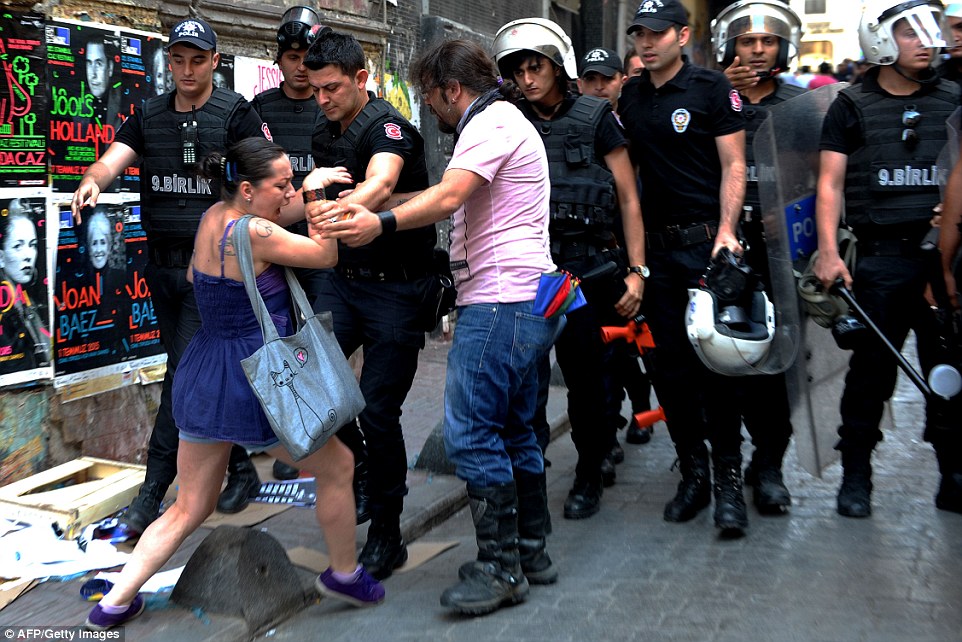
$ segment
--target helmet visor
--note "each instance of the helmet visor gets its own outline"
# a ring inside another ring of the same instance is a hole
[[[791,42],[792,28],[783,20],[771,15],[755,14],[743,16],[732,21],[729,26],[728,38],[733,39],[748,34],[767,34],[777,36],[788,42]]]
[[[291,22],[301,23],[309,27],[319,24],[319,16],[314,10],[308,7],[298,6],[300,7],[294,7],[286,11],[283,16],[280,23],[281,26]]]
[[[919,7],[900,15],[894,24],[896,24],[903,19],[907,21],[908,25],[919,39],[923,48],[941,48],[947,46],[942,34],[941,15],[930,7]]]

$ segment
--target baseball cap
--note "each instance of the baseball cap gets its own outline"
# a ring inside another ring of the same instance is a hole
[[[596,48],[589,51],[582,59],[582,66],[581,77],[590,72],[596,72],[608,77],[612,77],[617,73],[624,73],[624,69],[622,61],[619,55],[614,50],[603,48]]]
[[[688,26],[688,18],[686,10],[679,0],[643,0],[636,11],[633,21],[626,32],[630,35],[641,26],[656,32],[664,31],[673,25],[682,26]]]
[[[175,44],[184,43],[204,51],[216,50],[216,34],[210,25],[205,21],[199,18],[190,18],[180,22],[171,30],[167,47],[168,49]]]

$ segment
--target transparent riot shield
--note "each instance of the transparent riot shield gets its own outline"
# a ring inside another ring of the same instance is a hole
[[[785,371],[799,463],[810,473],[820,477],[823,469],[838,456],[834,449],[840,401],[849,354],[837,347],[829,331],[816,325],[803,314],[797,292],[796,277],[817,247],[815,219],[815,199],[819,160],[818,146],[824,115],[845,83],[836,83],[803,94],[773,107],[754,137],[754,154],[759,174],[759,189],[778,332],[775,348],[777,362],[772,364],[772,372]]]

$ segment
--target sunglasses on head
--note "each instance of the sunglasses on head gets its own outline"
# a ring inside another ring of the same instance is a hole
[[[902,123],[905,128],[902,132],[902,141],[909,149],[913,149],[918,144],[919,140],[918,134],[915,128],[921,120],[922,116],[916,109],[915,105],[907,105],[904,109],[901,118]]]

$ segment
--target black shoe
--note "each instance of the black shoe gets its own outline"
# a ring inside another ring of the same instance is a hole
[[[600,510],[600,503],[603,490],[601,483],[593,483],[576,480],[564,503],[564,518],[569,519],[584,519],[592,516]]]
[[[612,460],[609,456],[602,460],[601,469],[601,477],[603,486],[607,488],[613,486],[616,482],[616,478],[617,476],[614,462]]]
[[[440,601],[441,605],[467,615],[481,615],[492,612],[504,605],[518,603],[524,600],[529,591],[529,583],[519,567],[515,569],[506,568],[493,561],[476,561],[462,566],[459,570],[460,583],[443,591]]]
[[[651,439],[653,428],[649,426],[643,428],[639,427],[635,420],[633,418],[627,429],[625,441],[630,444],[639,445],[648,443]]]
[[[258,495],[261,483],[253,463],[248,460],[236,466],[234,471],[229,470],[227,484],[225,488],[218,498],[217,511],[222,513],[231,514],[239,512],[248,506],[250,499]]]
[[[748,526],[747,510],[744,498],[740,461],[734,461],[730,463],[716,463],[714,474],[714,497],[715,501],[714,520],[716,527],[724,531],[740,531]]]
[[[275,479],[280,480],[291,480],[296,479],[299,475],[299,469],[289,465],[279,460],[274,460],[272,472]]]
[[[137,496],[130,504],[128,508],[120,518],[120,523],[126,530],[131,538],[140,536],[148,525],[158,517],[161,504],[169,486],[153,480],[146,480],[142,486]]]
[[[624,462],[625,456],[625,452],[621,445],[616,440],[614,445],[609,453],[608,458],[615,464],[620,464]]]
[[[389,532],[385,530],[379,529],[372,525],[369,531],[367,540],[359,556],[358,560],[375,579],[382,580],[388,578],[394,570],[402,566],[408,560],[408,553],[405,542],[399,532]]]
[[[780,469],[767,467],[756,470],[753,462],[745,469],[744,476],[745,484],[751,486],[753,491],[753,502],[760,514],[769,515],[783,515],[791,504],[791,496],[784,482]]]
[[[683,478],[678,484],[675,497],[666,504],[663,517],[665,521],[678,523],[690,521],[703,509],[710,505],[711,495],[707,476],[687,479]]]
[[[871,449],[851,449],[842,450],[843,478],[837,498],[837,511],[840,515],[857,518],[863,518],[871,515],[871,494],[873,487],[871,480],[872,469],[870,461]]]
[[[962,513],[962,473],[952,473],[948,475],[943,475],[941,479],[938,493],[935,499],[935,504],[938,509],[958,513]]]

